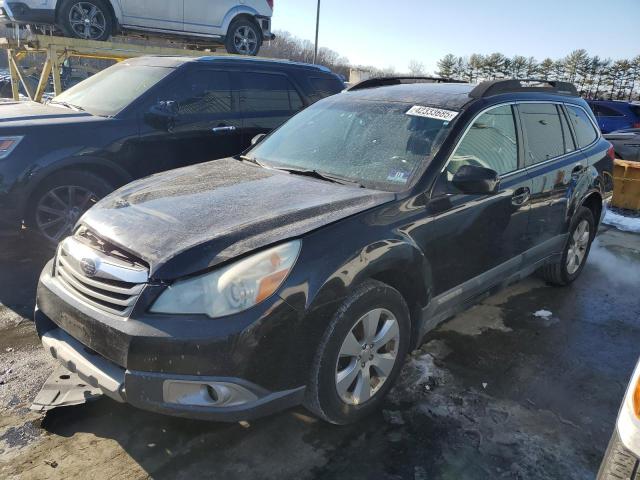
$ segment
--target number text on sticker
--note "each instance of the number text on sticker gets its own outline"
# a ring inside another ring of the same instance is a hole
[[[407,111],[407,115],[417,116],[448,121],[446,122],[453,120],[457,116],[458,112],[454,111],[430,107],[416,105]]]

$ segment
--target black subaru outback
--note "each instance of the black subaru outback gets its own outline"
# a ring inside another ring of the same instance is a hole
[[[56,257],[44,268],[38,290],[36,324],[44,346],[63,364],[113,398],[144,409],[187,417],[221,420],[248,419],[301,403],[327,421],[340,424],[356,421],[378,407],[396,379],[407,352],[435,325],[471,304],[481,295],[537,271],[551,284],[568,285],[581,274],[612,188],[612,148],[599,132],[590,110],[570,83],[533,81],[497,81],[473,85],[398,79],[370,80],[302,111],[241,156],[167,172],[127,185],[94,206],[59,246]]]

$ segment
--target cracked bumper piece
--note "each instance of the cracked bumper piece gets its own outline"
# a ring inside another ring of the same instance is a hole
[[[271,392],[250,382],[238,378],[180,375],[126,370],[87,348],[61,329],[57,328],[48,331],[42,335],[42,343],[46,350],[68,370],[93,387],[99,389],[106,395],[119,402],[125,402],[144,410],[181,417],[220,421],[233,421],[248,420],[273,413],[300,404],[304,395],[304,387],[278,392]]]

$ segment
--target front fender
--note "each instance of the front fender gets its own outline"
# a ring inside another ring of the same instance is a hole
[[[300,313],[299,318],[290,330],[287,355],[290,361],[299,362],[302,367],[299,371],[306,371],[310,369],[321,340],[335,313],[348,295],[361,283],[372,278],[391,284],[402,293],[413,312],[426,305],[430,293],[427,287],[430,283],[431,271],[427,260],[418,248],[399,233],[397,237],[365,242],[358,240],[365,230],[353,225],[347,228],[326,228],[304,239],[302,251],[297,263],[301,267],[294,270],[280,296],[290,305]]]

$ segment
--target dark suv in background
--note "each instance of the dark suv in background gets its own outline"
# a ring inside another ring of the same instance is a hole
[[[98,200],[121,185],[156,172],[238,154],[246,148],[257,134],[271,132],[295,113],[318,100],[341,91],[345,84],[325,67],[290,62],[232,57],[203,57],[198,59],[177,57],[144,57],[119,63],[74,86],[45,105],[32,102],[10,102],[0,105],[0,235],[18,233],[23,223],[53,244],[67,235],[81,214]]]
[[[407,354],[431,328],[490,292],[538,270],[549,283],[566,286],[580,275],[612,189],[613,148],[601,135],[586,102],[577,96],[575,86],[561,82],[499,81],[480,84],[404,84],[404,79],[375,79],[319,102],[296,115],[243,155],[166,172],[129,184],[98,203],[83,216],[73,234],[64,240],[40,277],[35,321],[46,351],[113,399],[150,410],[188,417],[227,420],[247,419],[301,403],[324,419],[338,424],[356,421],[376,409],[395,381]]]

